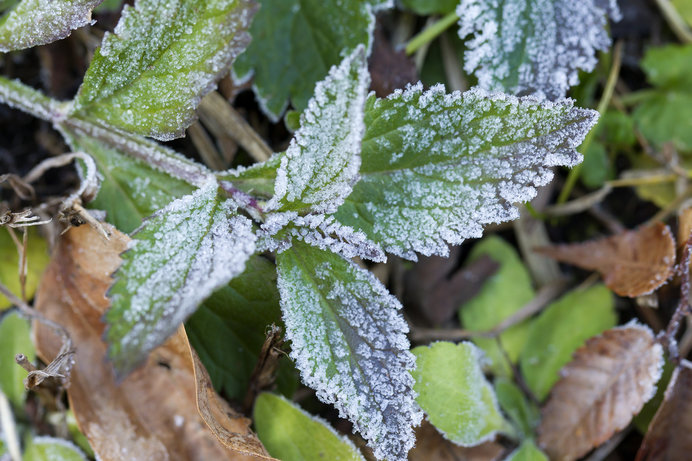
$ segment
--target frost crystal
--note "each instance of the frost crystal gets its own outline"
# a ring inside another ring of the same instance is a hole
[[[315,215],[298,216],[296,212],[272,213],[262,226],[258,236],[258,251],[283,251],[291,246],[293,239],[302,241],[318,248],[339,254],[346,258],[358,257],[378,262],[386,262],[386,257],[382,249],[376,244],[368,239],[364,233],[343,225],[336,221],[333,216]]]
[[[0,51],[5,52],[27,48],[52,42],[67,37],[74,30],[92,23],[91,12],[102,0],[22,0],[19,4],[4,15],[0,23]]]
[[[542,102],[532,97],[520,98],[476,89],[463,93],[446,94],[441,84],[424,93],[420,83],[380,101],[371,95],[366,104],[366,131],[362,147],[361,179],[335,215],[338,221],[366,234],[369,239],[382,245],[386,251],[415,260],[415,253],[447,255],[447,244],[460,244],[464,239],[481,237],[483,225],[517,219],[518,213],[513,204],[529,200],[536,195],[536,187],[547,184],[553,176],[551,166],[574,166],[582,158],[575,150],[597,119],[596,111],[574,108],[572,101]]]
[[[410,372],[415,366],[415,358],[410,352],[407,338],[408,326],[398,311],[401,305],[371,273],[330,252],[321,250],[296,242],[291,248],[277,256],[278,282],[287,336],[292,344],[292,356],[305,384],[316,390],[319,400],[337,407],[342,417],[347,417],[372,447],[377,458],[392,461],[405,460],[408,451],[414,444],[413,425],[419,424],[423,415],[415,401],[414,382]]]
[[[316,85],[314,94],[301,118],[301,126],[281,160],[275,183],[275,195],[265,208],[269,211],[306,210],[318,213],[334,212],[352,190],[352,186],[357,182],[360,163],[360,146],[364,130],[363,109],[369,84],[369,77],[364,46],[358,46],[354,52],[343,60],[339,66],[333,66],[325,79]]]
[[[244,270],[246,261],[255,250],[255,238],[250,220],[236,214],[236,204],[230,200],[220,202],[217,197],[218,186],[213,178],[192,194],[176,200],[147,220],[136,233],[130,249],[123,255],[124,263],[116,274],[116,280],[109,293],[113,305],[105,316],[109,326],[106,336],[110,345],[109,354],[119,373],[130,372],[155,347],[162,343],[197,307],[208,296]]]
[[[109,125],[128,132],[169,140],[183,135],[183,130],[193,122],[195,110],[201,98],[215,87],[216,80],[226,73],[232,61],[247,45],[250,36],[246,32],[255,10],[250,0],[137,0],[134,7],[125,6],[118,24],[112,34],[107,32],[101,46],[96,52],[75,100],[73,114],[101,120]]]
[[[607,16],[619,21],[620,15],[616,0],[462,0],[457,9],[460,28],[459,34],[462,39],[471,36],[466,42],[465,69],[468,73],[475,73],[482,88],[493,91],[503,91],[522,95],[534,93],[552,100],[564,97],[569,87],[578,84],[578,70],[592,71],[597,62],[595,50],[607,50],[611,42],[606,30]]]

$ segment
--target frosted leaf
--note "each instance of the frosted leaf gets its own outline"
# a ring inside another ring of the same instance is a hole
[[[0,20],[0,51],[5,52],[46,44],[66,37],[75,29],[92,24],[91,13],[93,8],[99,5],[102,0],[22,0],[17,6],[6,12]]]
[[[312,95],[316,83],[324,78],[331,66],[336,65],[359,45],[364,45],[370,51],[375,23],[375,11],[393,6],[393,0],[261,0],[262,6],[251,26],[252,41],[245,52],[240,55],[233,68],[234,81],[243,82],[254,76],[253,87],[261,108],[271,120],[278,121],[290,102],[297,111],[304,111]]]
[[[616,0],[462,0],[457,9],[460,27],[459,34],[463,40],[467,36],[464,69],[477,76],[480,88],[493,91],[502,91],[522,95],[534,93],[552,100],[564,97],[568,89],[578,83],[578,70],[590,72],[597,63],[596,50],[607,50],[611,42],[606,29],[608,15],[615,20],[621,19]]]
[[[422,415],[415,401],[414,384],[410,371],[415,368],[415,358],[410,352],[407,338],[408,326],[398,311],[402,306],[371,273],[331,252],[320,250],[295,241],[292,247],[277,255],[278,284],[287,337],[291,342],[291,355],[305,384],[316,390],[319,400],[337,407],[341,417],[348,418],[373,449],[377,458],[392,461],[405,460],[407,452],[414,444],[413,426],[420,422]]]
[[[416,259],[415,253],[447,255],[449,244],[460,244],[464,239],[481,237],[483,225],[516,219],[519,213],[513,204],[530,200],[536,195],[536,187],[547,184],[552,178],[551,166],[575,166],[582,159],[575,149],[598,119],[595,111],[573,107],[573,101],[542,102],[532,97],[521,98],[475,89],[462,93],[445,94],[444,86],[438,85],[425,92],[419,84],[380,100],[371,95],[366,104],[366,130],[361,149],[361,179],[335,215],[339,222],[360,231],[387,251],[406,258]]]
[[[316,85],[314,94],[301,118],[301,125],[286,152],[281,158],[275,181],[275,194],[266,207],[266,211],[308,211],[320,213],[334,212],[350,192],[357,181],[360,162],[360,147],[365,127],[363,121],[363,110],[370,80],[367,65],[364,47],[359,46],[338,65],[331,68],[327,77]]]
[[[106,33],[101,46],[96,52],[76,97],[72,114],[86,119],[98,119],[104,123],[125,131],[167,140],[181,136],[194,119],[194,112],[201,98],[215,87],[215,83],[228,69],[232,61],[247,45],[250,36],[246,32],[255,11],[251,0],[137,0],[134,7],[125,6],[118,24],[112,33]]]
[[[258,251],[283,251],[290,247],[294,239],[301,241],[318,248],[336,253],[348,259],[358,257],[378,262],[386,262],[386,257],[382,249],[376,244],[368,239],[364,233],[343,225],[336,221],[333,216],[315,215],[298,216],[296,212],[272,213],[262,225],[258,237]]]
[[[250,220],[236,214],[236,204],[230,200],[220,201],[217,196],[218,188],[216,181],[212,179],[192,194],[176,200],[147,220],[135,234],[131,247],[123,255],[123,264],[115,275],[116,281],[108,293],[113,305],[105,315],[108,326],[106,336],[109,346],[109,356],[121,376],[127,374],[146,358],[147,354],[172,334],[203,300],[243,271],[247,260],[255,250],[255,238]]]

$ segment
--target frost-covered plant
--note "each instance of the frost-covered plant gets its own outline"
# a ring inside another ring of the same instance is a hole
[[[480,235],[485,224],[515,219],[519,214],[514,204],[530,200],[552,177],[552,166],[573,166],[581,160],[575,149],[595,122],[596,112],[573,107],[572,100],[543,101],[535,97],[518,97],[476,89],[448,94],[441,85],[425,91],[419,83],[380,99],[368,93],[370,79],[367,66],[368,43],[355,44],[315,87],[289,148],[259,165],[216,173],[145,138],[171,139],[191,123],[196,105],[246,44],[253,6],[246,0],[138,0],[133,8],[126,7],[114,33],[105,35],[74,101],[63,103],[51,100],[18,82],[0,79],[0,99],[53,123],[74,149],[93,155],[104,180],[94,206],[110,209],[109,219],[128,231],[140,224],[130,216],[149,216],[135,233],[109,294],[113,305],[106,315],[109,355],[120,377],[131,371],[186,320],[205,298],[243,272],[250,257],[259,252],[275,251],[282,312],[292,356],[305,384],[315,389],[320,400],[334,405],[366,439],[379,459],[402,460],[414,443],[413,428],[423,416],[415,400],[411,372],[415,366],[399,301],[369,272],[351,259],[384,261],[388,252],[414,261],[417,255],[447,255],[449,246]],[[385,3],[372,1],[365,12]]]

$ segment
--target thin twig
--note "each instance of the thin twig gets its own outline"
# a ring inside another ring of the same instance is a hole
[[[671,29],[679,40],[684,43],[692,43],[692,30],[686,23],[684,19],[680,16],[675,7],[669,0],[655,0],[658,6]]]
[[[683,250],[683,253],[677,268],[677,272],[681,279],[680,288],[680,298],[679,303],[671,318],[665,331],[658,334],[658,340],[667,348],[670,360],[677,364],[680,358],[676,337],[682,321],[685,316],[692,313],[689,302],[690,288],[690,264],[692,249],[692,234],[688,239]]]
[[[211,138],[199,122],[195,122],[186,130],[191,139],[200,156],[204,162],[210,169],[218,171],[225,170],[228,166],[224,164],[222,157],[216,148]]]
[[[436,340],[457,341],[465,339],[477,337],[492,338],[496,337],[509,328],[521,322],[539,312],[553,300],[563,292],[566,284],[565,280],[558,280],[542,287],[538,292],[534,298],[513,314],[505,319],[492,329],[484,331],[475,331],[463,329],[439,329],[417,328],[412,329],[411,334],[411,340],[418,343],[425,343]]]
[[[256,132],[252,128],[242,116],[217,92],[210,92],[201,102],[199,108],[199,113],[200,117],[204,123],[215,135],[226,134],[238,142],[256,162],[264,162],[271,156],[273,152]]]
[[[586,211],[602,201],[612,190],[612,186],[606,183],[603,187],[591,193],[582,196],[574,200],[561,204],[546,207],[542,212],[543,216],[552,217],[566,216],[579,213]]]

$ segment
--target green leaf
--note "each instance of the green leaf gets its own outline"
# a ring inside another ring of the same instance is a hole
[[[264,250],[276,251],[286,248],[294,238],[323,249],[328,249],[349,258],[357,256],[379,261],[385,260],[384,252],[376,245],[368,241],[365,235],[339,223],[332,217],[323,216],[337,210],[358,180],[359,173],[361,140],[364,132],[363,111],[369,80],[364,48],[360,46],[338,66],[331,67],[328,77],[316,85],[315,94],[301,118],[301,125],[286,152],[279,155],[279,167],[275,174],[274,196],[264,207],[264,211],[269,213],[262,224],[259,247]],[[244,173],[262,174],[264,167],[257,167]]]
[[[672,141],[678,150],[692,152],[692,45],[667,45],[667,46],[649,49],[642,60],[641,65],[654,89],[643,94],[642,100],[633,113],[633,117],[639,128],[646,138],[659,145],[665,142]]]
[[[24,354],[31,363],[35,360],[35,350],[30,335],[29,322],[15,313],[9,313],[2,317],[0,324],[0,388],[16,408],[23,408],[26,392],[23,382],[28,373],[15,362],[15,354]]]
[[[438,14],[443,15],[452,12],[458,4],[459,0],[399,0],[399,3],[404,7],[414,12],[419,15],[424,16]]]
[[[570,99],[551,103],[499,94],[492,94],[476,89],[463,93],[445,94],[443,86],[436,86],[424,93],[420,83],[384,99],[370,97],[366,103],[366,130],[361,151],[361,178],[335,216],[343,224],[365,233],[368,238],[394,254],[415,260],[415,253],[447,255],[448,244],[460,244],[464,239],[481,237],[483,224],[517,219],[519,213],[512,204],[526,201],[535,196],[536,186],[545,185],[553,176],[551,166],[574,166],[582,157],[574,150],[595,122],[597,116],[594,111],[574,108]]]
[[[168,140],[185,135],[183,130],[193,122],[195,110],[202,97],[214,88],[215,83],[228,69],[232,61],[247,45],[249,38],[247,32],[254,10],[251,0],[137,0],[134,7],[125,5],[120,20],[113,33],[106,33],[101,46],[95,53],[75,100],[71,115],[90,120],[97,119],[104,124],[132,133]]]
[[[325,421],[304,411],[295,404],[279,396],[263,392],[256,400],[253,413],[253,418],[258,436],[270,455],[283,461],[324,460],[337,461],[365,461],[353,443],[346,437],[339,434]]]
[[[671,2],[675,7],[680,15],[687,23],[692,28],[692,0],[671,0]]]
[[[94,201],[89,203],[89,207],[106,211],[106,220],[127,234],[140,226],[143,220],[175,199],[193,192],[195,188],[190,184],[154,167],[155,163],[148,163],[125,153],[120,149],[80,132],[73,132],[63,129],[63,133],[74,151],[84,151],[94,158],[102,178],[98,194]],[[142,139],[143,147],[154,149],[172,157],[176,155],[162,146],[156,146]]]
[[[148,353],[167,339],[196,309],[203,300],[243,271],[246,261],[255,249],[255,238],[250,220],[236,214],[236,204],[231,200],[219,200],[217,180],[211,179],[207,184],[192,194],[176,200],[147,220],[136,233],[129,249],[123,255],[123,263],[116,275],[116,280],[109,292],[112,304],[105,317],[108,324],[106,338],[109,344],[109,356],[120,376],[126,375],[145,359]]]
[[[377,458],[386,458],[391,461],[404,460],[408,451],[414,444],[413,425],[420,423],[421,415],[414,399],[413,380],[409,372],[415,367],[415,358],[409,351],[407,336],[408,326],[398,311],[402,306],[370,272],[331,252],[315,248],[301,242],[294,242],[293,246],[277,255],[278,284],[287,337],[291,342],[291,355],[304,383],[315,390],[320,401],[334,405],[343,417],[348,418],[372,447]]]
[[[524,441],[518,449],[511,453],[505,461],[549,461],[548,457],[536,446],[533,440],[529,439]]]
[[[268,325],[281,323],[278,291],[276,285],[276,272],[274,264],[259,256],[252,256],[246,263],[245,271],[236,277],[226,286],[212,294],[186,322],[186,331],[191,344],[200,357],[211,378],[215,388],[221,391],[229,399],[242,400],[247,390],[251,374],[256,365]],[[277,382],[282,390],[290,390],[296,378],[292,372],[292,366],[288,360],[280,360]]]
[[[500,431],[505,431],[508,427],[499,410],[493,389],[485,378],[479,364],[482,354],[473,344],[467,342],[456,344],[445,342],[438,342],[428,346],[420,346],[412,350],[417,359],[417,368],[412,373],[415,379],[414,389],[418,394],[417,401],[426,414],[428,420],[449,440],[461,446],[474,446],[491,439]]]
[[[488,236],[475,245],[465,264],[471,264],[482,256],[488,256],[500,265],[499,269],[484,282],[478,294],[460,307],[459,314],[464,328],[474,331],[487,331],[495,327],[530,301],[535,296],[530,275],[513,247],[497,236]],[[529,322],[523,322],[504,331],[499,337],[502,347],[514,364],[517,360],[528,336]],[[508,363],[502,350],[494,338],[476,338],[472,341],[486,353],[491,362],[491,368],[494,374],[508,376],[512,373],[510,364]]]
[[[28,240],[26,252],[27,264],[26,295],[28,299],[33,298],[40,278],[49,261],[49,255],[46,241],[34,230],[29,230]],[[19,278],[19,254],[16,246],[9,233],[6,229],[0,229],[0,253],[3,257],[0,261],[0,282],[16,295],[21,296],[21,286]],[[0,293],[0,311],[12,306],[10,301]],[[21,242],[22,236],[22,230],[14,230]]]
[[[512,381],[506,378],[501,377],[494,380],[494,387],[498,402],[504,413],[508,415],[511,420],[520,431],[523,437],[528,437],[534,435],[535,429],[539,421],[540,416],[538,408],[531,402],[526,397],[519,387]]]
[[[467,41],[468,50],[465,56],[464,67],[468,73],[476,73],[481,88],[492,91],[502,91],[522,95],[535,93],[552,100],[566,96],[568,89],[578,83],[578,70],[591,72],[597,63],[596,50],[606,51],[611,43],[606,28],[609,16],[618,21],[621,15],[616,0],[584,0],[576,2],[569,0],[516,0],[494,1],[462,0],[457,9],[460,28],[459,35],[462,39],[471,36]]]
[[[92,23],[91,12],[103,0],[22,0],[19,4],[4,14],[0,21],[0,51],[5,52],[22,49],[45,44],[67,37],[74,30]]]
[[[611,179],[613,174],[610,159],[606,150],[606,146],[602,143],[598,141],[592,141],[584,155],[585,159],[583,163],[580,175],[583,184],[590,188],[598,188],[603,186],[606,180]]]
[[[269,118],[276,122],[291,102],[295,109],[302,111],[306,108],[316,83],[324,78],[331,67],[339,63],[359,45],[365,45],[366,50],[370,49],[375,21],[373,11],[391,5],[389,0],[260,0],[261,7],[251,26],[252,41],[245,52],[237,60],[233,68],[234,78],[238,82],[247,80],[254,74],[254,90],[262,108]]]
[[[616,325],[617,320],[614,310],[613,294],[603,285],[599,284],[584,290],[576,290],[569,293],[547,307],[545,311],[532,322],[529,337],[519,360],[520,368],[527,385],[539,400],[544,400],[559,377],[559,370],[571,360],[573,353],[588,339]]]
[[[352,185],[357,181],[360,162],[360,150],[364,129],[364,106],[370,81],[364,47],[360,45],[338,65],[331,68],[327,77],[316,84],[314,96],[309,102],[307,110],[301,115],[301,124],[285,154],[281,156],[279,168],[276,175],[274,196],[266,206],[265,211],[287,211],[321,213],[334,212],[352,190]]]
[[[43,436],[39,437],[34,437],[28,444],[23,457],[23,461],[86,461],[86,458],[79,448],[70,442],[64,439]]]

